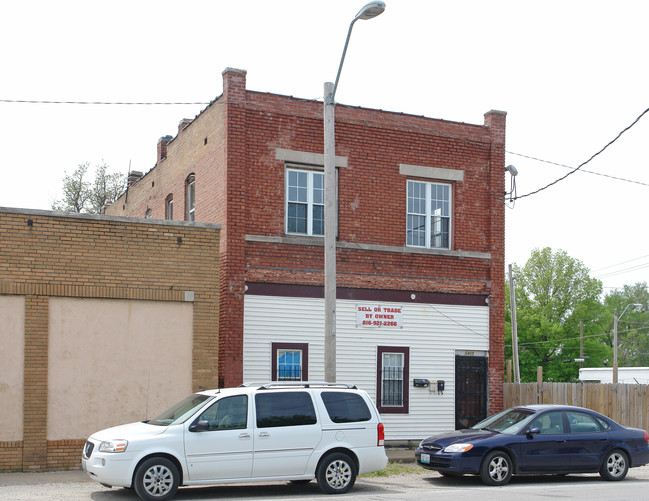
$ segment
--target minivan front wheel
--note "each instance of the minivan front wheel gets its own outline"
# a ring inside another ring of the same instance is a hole
[[[145,501],[165,501],[171,499],[175,494],[178,488],[180,475],[177,468],[173,462],[163,457],[154,457],[145,461],[137,468],[134,479],[134,488],[138,496]]]
[[[353,486],[355,482],[357,473],[355,464],[351,458],[345,454],[341,453],[333,453],[326,456],[321,462],[318,468],[316,475],[319,487],[324,493],[331,494],[342,494],[348,492]]]

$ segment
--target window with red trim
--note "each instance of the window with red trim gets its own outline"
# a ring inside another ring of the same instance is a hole
[[[380,413],[409,413],[409,347],[378,346],[377,351],[377,407]]]
[[[272,343],[272,358],[271,381],[308,381],[308,343]]]

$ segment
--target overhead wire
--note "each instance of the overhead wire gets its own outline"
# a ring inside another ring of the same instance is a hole
[[[585,161],[583,162],[570,172],[563,176],[532,192],[522,195],[517,196],[516,199],[527,197],[538,193],[564,180],[571,175],[579,171],[582,167],[586,165],[612,145],[625,133],[633,127],[649,112],[649,108],[647,108],[629,125],[619,132],[615,138],[610,141],[602,148]]]
[[[620,181],[627,182],[644,186],[649,186],[649,183],[639,181],[603,173],[593,171],[584,169],[580,169],[579,172],[581,173],[585,173],[599,176]],[[524,158],[531,160],[548,164],[572,170],[577,170],[577,168],[556,162],[543,159],[527,155],[506,150],[506,153]]]
[[[607,278],[628,273],[649,267],[649,263],[641,263],[628,267],[609,271],[602,273],[596,273],[602,271],[611,269],[649,257],[649,255],[645,255],[635,258],[594,270],[592,270],[594,278]]]
[[[600,268],[593,270],[592,271],[592,272],[596,272],[611,268],[625,264],[642,259],[648,257],[649,257],[649,254],[642,256],[625,261],[611,265]]]
[[[628,273],[639,270],[644,269],[649,267],[649,263],[644,263],[635,266],[615,271],[612,271],[608,273],[594,275],[594,277],[599,279],[604,278],[608,278],[619,275]]]
[[[537,345],[543,344],[550,343],[556,344],[557,342],[572,341],[579,341],[581,336],[574,336],[570,337],[561,339],[554,339],[534,342],[522,343],[517,343],[519,348],[521,347]],[[649,331],[649,327],[638,327],[636,328],[626,329],[618,331],[618,335],[628,333],[634,331],[640,332],[641,331]],[[614,335],[609,332],[599,334],[587,335],[583,336],[583,339],[603,337]],[[512,347],[511,343],[506,345],[506,347]],[[573,349],[567,347],[565,349]]]
[[[643,116],[649,112],[649,108],[647,108],[629,125],[625,128],[613,139],[597,152],[588,159],[575,168],[570,166],[507,150],[502,148],[503,152],[509,154],[570,169],[570,172],[545,186],[532,192],[523,195],[509,196],[506,198],[511,202],[536,194],[552,186],[565,179],[576,172],[582,172],[609,178],[625,182],[628,182],[645,186],[649,186],[649,183],[628,179],[621,177],[581,169],[586,165],[603,152],[614,143],[626,132],[638,123]],[[435,131],[407,122],[400,120],[395,117],[389,117],[390,120],[405,126],[423,130],[434,135],[464,142],[469,144],[478,145],[484,147],[490,147],[486,143]],[[378,114],[366,109],[362,109],[365,113],[378,116]],[[361,108],[345,105],[340,105],[357,110]]]
[[[510,192],[508,199],[510,203],[522,198],[529,197],[547,189],[564,180],[576,172],[582,172],[649,187],[649,183],[628,179],[622,177],[581,169],[612,145],[625,133],[633,127],[649,112],[648,107],[629,125],[619,132],[615,138],[610,141],[602,148],[575,168],[567,165],[503,149],[505,153],[536,161],[570,169],[567,174],[534,191],[521,195],[512,196]],[[39,104],[86,105],[150,106],[210,105],[219,102],[218,98],[212,101],[195,101],[191,102],[173,101],[168,102],[162,101],[145,102],[141,101],[93,101],[71,100],[41,100],[19,99],[0,99],[0,103]],[[489,147],[487,143],[430,130],[424,127],[389,116],[390,120],[405,126],[423,130],[438,136],[456,140],[484,147]],[[336,103],[337,105],[357,110],[361,110],[367,114],[378,116],[378,113],[367,109]],[[229,104],[242,104],[249,101],[230,101]],[[299,99],[301,101],[314,101],[319,99]],[[294,100],[298,98],[291,96]]]

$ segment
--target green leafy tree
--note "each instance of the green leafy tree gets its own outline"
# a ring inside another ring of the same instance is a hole
[[[649,366],[649,314],[646,310],[649,303],[649,292],[646,281],[629,286],[624,286],[623,289],[612,292],[606,296],[604,302],[611,316],[625,314],[618,320],[618,366],[623,367],[644,367]],[[613,346],[613,328],[611,326],[609,340],[611,347]],[[640,311],[633,307],[626,307],[633,304],[640,304],[644,307]]]
[[[601,303],[602,285],[600,281],[590,277],[589,272],[582,262],[569,256],[565,251],[560,250],[555,253],[549,248],[535,249],[524,267],[513,265],[517,308],[517,327],[521,381],[526,382],[536,381],[537,366],[543,367],[544,379],[569,382],[577,380],[579,365],[573,361],[580,355],[580,320],[583,324],[584,338],[584,356],[589,357],[586,366],[600,366],[610,355],[610,347],[606,341],[606,329],[610,322],[610,315]],[[506,357],[511,358],[511,313],[508,308],[506,320],[506,332],[507,340]]]
[[[88,180],[88,171],[91,165],[87,162],[79,165],[71,175],[66,174],[63,180],[63,198],[52,203],[52,209],[67,212],[100,214],[106,203],[116,200],[126,187],[126,177],[120,173],[107,173],[108,167],[104,162],[95,168],[95,177],[93,182]]]

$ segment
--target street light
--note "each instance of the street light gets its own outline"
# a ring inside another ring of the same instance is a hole
[[[351,21],[334,85],[329,81],[324,84],[324,187],[325,206],[324,211],[325,224],[324,233],[324,277],[325,321],[325,344],[324,348],[325,380],[331,382],[336,382],[336,313],[335,309],[336,299],[336,253],[335,249],[337,222],[336,193],[334,108],[335,104],[335,96],[351,33],[356,21],[371,19],[381,14],[385,9],[385,3],[381,1],[373,1],[365,5]]]
[[[614,351],[613,374],[613,384],[618,384],[618,343],[617,338],[618,322],[622,317],[625,313],[629,307],[633,306],[637,309],[641,309],[644,306],[641,304],[633,303],[627,305],[622,312],[619,317],[616,315],[614,315]]]

